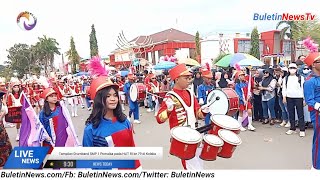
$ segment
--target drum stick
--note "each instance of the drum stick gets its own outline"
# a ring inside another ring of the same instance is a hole
[[[146,94],[150,94],[154,96],[159,98],[163,99],[165,98],[152,93],[146,91]]]
[[[202,106],[202,107],[207,108],[205,107],[210,107],[215,101],[220,100],[220,99],[219,95],[217,98],[216,96],[216,99],[212,101],[208,101],[210,102],[209,103]],[[211,96],[210,100],[213,98]]]
[[[203,133],[209,131],[211,129],[212,129],[213,124],[208,124],[210,125],[206,125],[196,129],[199,133]]]

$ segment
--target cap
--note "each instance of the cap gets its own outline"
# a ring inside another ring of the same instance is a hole
[[[46,88],[41,95],[42,98],[45,99],[50,95],[53,94],[57,94],[57,93],[54,89],[50,88]]]
[[[176,66],[170,70],[169,69],[169,74],[172,80],[174,80],[180,76],[191,76],[192,74],[187,68],[185,64],[180,64]]]
[[[308,65],[309,66],[311,66],[312,65],[314,61],[319,60],[320,60],[320,53],[318,52],[314,52],[312,53],[311,53],[304,59],[304,63]]]
[[[239,70],[235,72],[234,79],[238,79],[240,75],[245,75],[245,72],[241,70]]]
[[[132,80],[136,77],[135,76],[134,74],[128,74],[127,78],[128,76],[128,79]]]
[[[100,90],[109,86],[115,86],[118,90],[119,86],[118,85],[114,83],[106,76],[101,76],[97,77],[98,78],[92,80],[92,82],[90,86],[90,98],[93,100],[95,97],[96,93]]]

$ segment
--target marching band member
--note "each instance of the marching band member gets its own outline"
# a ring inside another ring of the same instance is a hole
[[[46,140],[43,141],[43,146],[50,147],[49,154],[53,149],[53,148],[50,142],[52,141],[53,142],[55,147],[65,147],[69,146],[73,147],[77,145],[76,135],[71,133],[68,129],[69,128],[73,127],[73,125],[68,123],[73,123],[65,119],[65,115],[63,111],[63,108],[59,102],[58,96],[56,91],[53,90],[53,88],[46,88],[41,95],[41,96],[44,100],[44,107],[39,114],[39,119],[48,133],[49,137],[46,137]],[[70,113],[66,109],[66,113]]]
[[[239,80],[237,80],[235,86],[235,90],[240,100],[240,107],[239,112],[238,121],[241,127],[240,128],[241,131],[246,131],[246,130],[242,125],[243,120],[244,122],[243,116],[243,112],[246,110],[248,113],[248,122],[249,122],[248,126],[248,130],[254,131],[255,129],[252,124],[252,105],[250,101],[251,97],[250,92],[252,88],[248,89],[249,88],[249,84],[247,80],[246,81],[245,73],[244,71],[240,71],[236,73],[235,78]]]
[[[2,92],[6,92],[2,97],[2,102],[7,108],[6,102],[7,104],[7,98],[8,92],[6,88],[6,82],[5,84],[6,79],[4,78],[0,78],[0,91]],[[15,125],[11,123],[8,123],[6,122],[4,117],[2,118],[0,118],[0,119],[2,122],[5,128],[11,128],[15,127]]]
[[[9,94],[7,98],[7,104],[8,108],[13,107],[22,107],[22,90],[20,86],[20,81],[13,81],[15,82],[11,82],[11,84],[12,92],[10,93]],[[20,137],[20,131],[21,123],[16,123],[17,134],[16,137],[16,141],[19,141]]]
[[[123,111],[125,111],[125,106],[124,106],[126,98],[124,91],[124,82],[122,82],[121,77],[120,73],[119,75],[118,73],[116,76],[116,82],[119,87],[119,91],[120,99],[121,100],[120,103]]]
[[[313,167],[316,169],[320,170],[320,144],[319,146],[320,140],[320,120],[319,116],[320,108],[320,53],[314,53],[316,54],[311,54],[305,59],[305,63],[310,67],[312,67],[313,73],[309,76],[311,77],[310,79],[305,81],[304,86],[304,94],[305,100],[307,104],[309,107],[310,115],[313,126],[314,134],[313,133],[312,154],[312,159]]]
[[[82,86],[81,91],[82,89],[82,95],[83,93],[85,97],[83,99],[84,103],[85,101],[87,106],[88,111],[92,110],[91,109],[91,105],[90,98],[87,94],[88,90],[90,87],[90,82],[89,84],[88,79],[89,78],[85,77],[84,76]]]
[[[57,86],[58,90],[57,92],[56,90],[59,99],[61,100],[65,100],[64,96],[65,94],[65,87],[64,82],[61,78],[58,83],[58,88]]]
[[[194,94],[191,90],[187,89],[191,83],[192,79],[192,74],[187,68],[185,64],[180,64],[175,67],[169,71],[170,77],[174,82],[174,86],[173,90],[168,92],[165,99],[163,101],[156,117],[158,123],[161,124],[169,120],[170,129],[177,126],[189,126],[194,129],[196,128],[196,118],[203,119],[208,112],[209,114],[209,108],[205,106],[201,108]],[[196,155],[194,159],[188,160],[182,160],[182,164],[184,168],[189,170],[194,169],[203,169],[203,162],[198,158],[200,157]],[[200,153],[199,149],[198,147],[197,154]]]
[[[85,105],[84,107],[84,102],[81,94],[82,90],[82,82],[76,81],[75,84],[75,91],[77,95],[77,100],[80,105],[81,103],[81,108],[84,109]]]
[[[213,90],[214,90],[214,85],[212,83],[213,74],[212,73],[210,70],[207,70],[202,72],[203,82],[204,83],[199,86],[198,85],[198,89],[197,96],[198,94],[199,105],[202,105],[207,103],[207,97],[209,93]],[[206,125],[210,124],[210,118],[211,114],[209,113],[208,113],[205,118],[205,125]]]
[[[133,123],[135,123],[139,124],[142,122],[139,119],[139,106],[138,101],[133,102],[131,99],[132,98],[128,98],[129,104],[129,117],[130,119],[133,112],[134,119]],[[128,81],[129,82],[125,83],[124,88],[124,92],[126,93],[127,97],[130,97],[129,95],[130,93],[130,88],[131,86],[134,82],[135,76],[132,74],[128,74]]]
[[[157,112],[159,108],[159,102],[157,97],[152,94],[157,93],[158,93],[160,89],[160,83],[157,81],[156,76],[155,74],[149,74],[150,81],[149,82],[147,85],[148,91],[148,99],[149,103],[148,103],[150,106],[148,110],[146,111],[150,112],[155,111],[155,117],[157,114]]]
[[[69,79],[69,83],[66,88],[65,93],[66,91],[66,95],[70,96],[67,98],[68,102],[71,106],[72,117],[76,117],[78,116],[77,111],[77,107],[79,103],[78,101],[76,89],[77,89],[75,84],[74,83],[73,79]]]
[[[119,103],[119,93],[118,95],[119,86],[111,81],[107,76],[100,76],[93,80],[90,89],[90,93],[93,100],[93,108],[92,112],[86,122],[86,126],[84,130],[83,141],[83,146],[86,147],[135,147],[132,127],[130,121],[123,112]],[[141,167],[139,160],[131,160],[134,161],[134,170]]]
[[[3,120],[5,116],[8,112],[8,109],[5,103],[3,98],[6,93],[5,91],[1,90],[0,91],[0,143],[1,141],[0,148],[0,169],[2,169],[11,153],[12,149],[12,146],[9,138],[5,127],[3,123],[4,122]],[[2,81],[1,83],[3,83]]]
[[[35,79],[32,84],[33,92],[32,98],[33,100],[33,105],[35,108],[36,113],[38,114],[40,111],[41,110],[40,105],[40,98],[41,90],[40,86],[36,81]]]

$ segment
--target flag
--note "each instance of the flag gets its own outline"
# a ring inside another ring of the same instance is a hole
[[[49,136],[47,132],[40,121],[39,118],[34,110],[30,104],[30,103],[24,92],[22,92],[22,97],[23,99],[21,111],[21,124],[20,135],[19,146],[22,147],[36,147],[41,146],[41,142],[43,142]]]
[[[245,107],[245,110],[243,112],[243,117],[242,126],[244,127],[248,126],[249,121],[248,118],[248,111],[247,107],[248,109],[249,97],[251,97],[251,85],[252,81],[251,74],[251,69],[249,72],[248,88],[247,92],[247,96],[246,98],[244,94],[243,93],[243,97],[247,99],[247,103]]]
[[[78,140],[75,129],[72,122],[69,112],[63,101],[60,101],[60,104],[62,113],[59,113],[58,118],[58,122],[59,122],[57,127],[56,134],[57,140],[56,138],[55,146],[60,147],[75,147],[80,146],[79,140]]]

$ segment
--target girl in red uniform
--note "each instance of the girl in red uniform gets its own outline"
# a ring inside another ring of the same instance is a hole
[[[18,82],[12,82],[12,90],[9,94],[7,98],[7,104],[8,108],[13,107],[21,107],[22,105],[22,90],[20,86],[20,82],[16,81]],[[20,119],[20,123],[16,123],[17,134],[16,137],[16,141],[19,141],[21,121]]]

